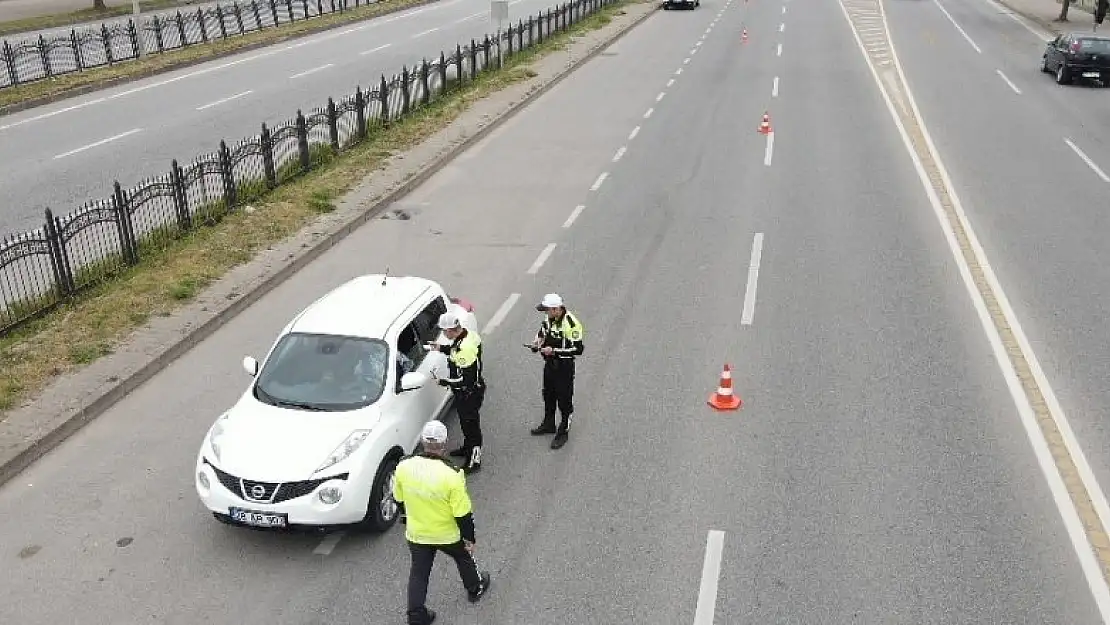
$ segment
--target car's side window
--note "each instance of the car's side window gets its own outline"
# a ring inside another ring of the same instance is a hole
[[[397,344],[398,355],[394,364],[396,372],[395,376],[396,380],[397,391],[400,392],[400,381],[404,374],[414,371],[426,355],[413,324],[410,323],[404,327],[398,335]]]
[[[417,334],[421,343],[426,343],[436,340],[440,333],[437,325],[440,316],[447,311],[447,306],[442,297],[436,297],[433,301],[428,304],[418,315],[414,323]]]

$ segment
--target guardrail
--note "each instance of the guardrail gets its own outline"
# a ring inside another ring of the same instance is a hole
[[[66,34],[17,39],[6,39],[0,42],[0,89],[35,82],[63,75],[134,60],[142,55],[157,54],[235,37],[270,28],[275,28],[377,3],[380,0],[235,0],[230,3],[219,3],[206,7],[173,13],[161,12],[141,21],[138,25],[131,19],[73,28]]]
[[[52,310],[68,300],[135,264],[161,242],[180,236],[200,224],[210,224],[273,189],[313,169],[322,152],[342,152],[366,140],[376,132],[426,107],[457,87],[474,80],[482,72],[501,68],[505,60],[538,44],[618,0],[574,0],[530,17],[509,29],[442,53],[388,79],[383,75],[372,90],[361,89],[337,101],[329,97],[325,105],[273,127],[262,124],[260,134],[231,144],[220,140],[218,150],[183,166],[174,159],[168,172],[125,190],[117,180],[111,197],[89,202],[69,215],[59,217],[46,210],[44,227],[0,240],[0,336]]]

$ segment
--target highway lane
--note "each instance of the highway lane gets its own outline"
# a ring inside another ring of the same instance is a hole
[[[354,274],[389,267],[442,279],[452,291],[475,299],[484,324],[503,301],[517,302],[488,337],[485,471],[471,479],[479,516],[480,558],[495,574],[494,592],[475,609],[463,600],[447,563],[437,566],[431,600],[447,622],[536,623],[928,622],[942,618],[971,622],[1095,623],[1092,601],[924,194],[835,5],[706,0],[699,11],[657,14],[404,201],[412,220],[374,222],[263,300],[1,491],[0,545],[13,559],[13,580],[0,591],[1,619],[36,625],[88,614],[119,621],[259,623],[399,622],[406,558],[398,530],[382,538],[347,535],[337,543],[232,530],[213,523],[196,504],[190,480],[194,450],[214,416],[243,390],[240,356],[261,353],[288,318],[330,286]],[[532,305],[548,290],[562,291],[588,328],[572,440],[560,453],[526,433],[539,417],[539,363],[520,347],[539,322]],[[723,531],[715,620],[694,621],[709,531]],[[733,362],[743,411],[715,415],[704,406],[724,362]],[[772,114],[774,149],[755,130],[764,109]],[[757,274],[748,272],[755,235],[763,234]]]
[[[1004,69],[1021,91],[1020,96],[992,74],[995,61],[1006,55],[981,35],[982,26],[962,26],[984,52],[977,54],[934,4],[891,3],[890,19],[897,47],[916,97],[972,221],[1021,322],[1100,485],[1110,484],[1110,427],[1103,418],[1109,409],[1110,349],[1103,337],[1105,312],[1110,304],[1110,258],[1105,243],[1110,231],[1106,209],[1110,186],[1064,141],[1067,137],[1105,171],[1110,171],[1110,127],[1103,127],[1100,115],[1083,109],[1090,97],[1106,100],[1106,90],[1055,85],[1050,76],[1037,74],[1036,56],[1025,55],[1026,72]],[[975,97],[950,97],[958,93]]]
[[[655,95],[713,17],[712,8],[667,19],[651,18],[610,50],[614,56],[600,56],[428,182],[400,206],[412,214],[411,221],[374,221],[245,314],[0,491],[0,509],[18,512],[0,516],[0,551],[11,558],[12,581],[0,590],[0,621],[33,625],[63,623],[79,612],[112,623],[156,622],[183,625],[201,622],[276,623],[387,623],[401,620],[406,553],[398,530],[383,538],[349,535],[337,545],[321,544],[321,538],[276,537],[232,530],[214,522],[197,503],[191,481],[195,450],[214,417],[234,401],[247,383],[238,363],[244,353],[262,354],[288,319],[328,288],[352,276],[389,267],[392,272],[426,274],[476,302],[485,324],[511,292],[525,294],[509,315],[534,320],[527,307],[541,285],[526,271],[586,192]],[[540,510],[542,485],[566,460],[554,454],[538,459],[526,430],[530,419],[515,401],[512,384],[528,384],[519,390],[534,406],[534,374],[522,380],[508,377],[533,361],[520,358],[516,336],[498,331],[489,335],[487,363],[492,390],[486,407],[487,471],[472,481],[483,544],[480,554],[504,584],[511,572],[508,560]],[[447,617],[470,609],[442,568],[437,568],[432,602]],[[613,84],[621,84],[621,98],[606,93]],[[53,589],[48,599],[37,593],[49,583]],[[115,545],[122,537],[134,540],[124,548]],[[520,497],[506,499],[504,487]],[[491,180],[490,170],[504,174]]]
[[[273,126],[293,119],[300,108],[307,113],[326,104],[328,96],[342,98],[352,94],[357,84],[372,89],[383,74],[390,76],[458,44],[491,32],[488,3],[481,0],[443,0],[431,5],[193,67],[0,118],[0,195],[6,199],[0,210],[0,236],[40,226],[45,207],[65,215],[85,201],[109,197],[114,178],[128,188],[149,177],[166,173],[173,158],[183,163],[216,150],[222,138],[232,143],[257,134],[263,121]],[[520,20],[554,5],[548,0],[511,0],[510,17]]]

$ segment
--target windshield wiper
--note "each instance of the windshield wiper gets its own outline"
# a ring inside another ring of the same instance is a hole
[[[286,407],[298,408],[310,411],[325,411],[325,409],[320,407],[304,403],[284,400],[279,400],[275,399],[274,401],[275,405]]]

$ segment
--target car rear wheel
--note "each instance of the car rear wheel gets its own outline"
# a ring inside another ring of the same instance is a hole
[[[399,507],[392,497],[395,470],[398,464],[398,456],[389,456],[384,460],[377,473],[368,502],[367,509],[362,525],[367,529],[376,532],[385,532],[395,524],[398,517]]]
[[[1055,75],[1055,79],[1058,84],[1065,84],[1069,81],[1070,77],[1070,73],[1065,64],[1061,63],[1057,68]]]

